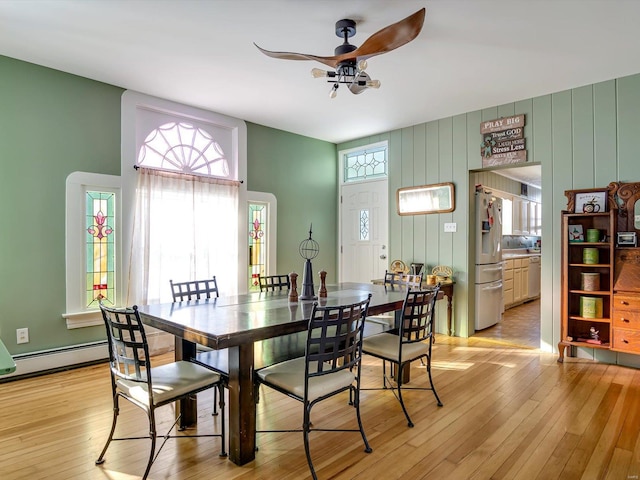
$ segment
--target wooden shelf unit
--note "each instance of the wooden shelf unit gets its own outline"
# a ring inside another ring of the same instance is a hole
[[[579,347],[610,350],[613,339],[611,323],[613,303],[614,261],[616,222],[615,210],[606,212],[590,213],[572,213],[566,211],[562,213],[562,253],[561,276],[562,293],[561,298],[561,339],[558,345],[559,353],[558,361],[563,362],[566,347]],[[585,236],[588,229],[599,229],[604,242],[584,242],[569,241],[569,225],[581,225]],[[581,315],[580,304],[581,297],[593,297],[602,300],[602,318],[586,318]],[[582,285],[583,273],[600,273],[600,286],[598,290],[584,290]],[[596,248],[598,253],[598,262],[594,264],[584,262],[584,248]],[[581,340],[590,338],[590,330],[593,326],[598,331],[601,344],[589,343]]]

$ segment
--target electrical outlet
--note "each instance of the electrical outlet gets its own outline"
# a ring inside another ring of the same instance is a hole
[[[445,223],[444,226],[444,232],[452,233],[457,231],[457,224],[455,223]]]
[[[28,328],[20,328],[16,330],[16,340],[17,344],[20,344],[29,343],[29,332]]]

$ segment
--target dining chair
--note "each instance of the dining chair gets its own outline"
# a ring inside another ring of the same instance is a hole
[[[365,434],[360,413],[360,389],[363,327],[371,297],[370,293],[367,299],[353,304],[334,306],[318,306],[317,301],[313,306],[308,325],[304,357],[284,361],[255,371],[256,386],[264,385],[303,403],[303,420],[301,429],[291,430],[268,430],[272,432],[302,432],[307,461],[313,480],[317,478],[310,451],[309,434],[315,431],[359,432],[364,443],[366,454],[372,451]],[[349,402],[355,409],[358,429],[332,429],[317,427],[311,422],[311,408],[319,402],[346,391],[350,392]],[[263,433],[267,430],[257,430],[256,433]]]
[[[174,302],[215,298],[219,298],[219,291],[216,276],[214,276],[210,279],[176,282],[170,281],[170,285]],[[202,365],[215,371],[221,376],[224,385],[228,386],[228,352],[226,349],[222,350],[212,350],[202,346],[197,346],[200,351],[194,360]],[[217,389],[214,393],[213,408],[212,415],[217,416]],[[221,389],[221,393],[225,392]]]
[[[413,288],[420,288],[422,280],[422,274],[410,274],[397,272],[393,272],[385,271],[384,284],[386,286],[391,286],[395,285],[404,286],[409,286]]]
[[[176,282],[170,280],[170,284],[172,292],[173,301],[195,300],[212,298],[212,296],[219,297],[219,292],[216,277],[215,275],[210,279]]]
[[[438,284],[435,288],[426,291],[408,289],[403,305],[399,328],[397,332],[385,332],[366,337],[363,342],[363,353],[382,359],[383,363],[383,385],[381,389],[391,388],[399,401],[410,427],[414,426],[404,402],[402,394],[402,390],[432,390],[438,406],[443,406],[434,386],[431,370],[432,348],[434,340],[435,305],[440,288]],[[413,387],[403,386],[403,374],[405,368],[410,368],[410,363],[419,359],[424,359],[426,370],[431,388]],[[387,361],[393,366],[391,370],[395,374],[388,376],[386,370]],[[366,390],[374,390],[372,387]]]
[[[260,291],[273,291],[290,290],[290,282],[289,275],[272,275],[270,276],[260,276],[259,281]]]
[[[152,366],[145,329],[136,306],[121,309],[107,307],[100,302],[100,307],[107,334],[113,404],[113,417],[111,429],[104,447],[95,463],[99,465],[104,463],[107,450],[112,441],[144,439],[148,437],[114,437],[119,411],[119,399],[123,398],[146,412],[149,423],[149,437],[151,441],[151,448],[146,468],[142,478],[146,479],[152,466],[169,438],[220,437],[221,441],[220,457],[226,457],[225,438],[224,396],[221,395],[220,408],[222,412],[218,434],[204,435],[170,435],[180,420],[179,415],[166,434],[161,436],[163,440],[156,452],[156,440],[158,436],[156,425],[156,409],[163,406],[194,395],[209,388],[222,389],[222,381],[219,374],[198,364],[186,361],[176,361],[162,366]]]
[[[396,286],[401,287],[407,287],[417,289],[421,288],[422,276],[419,274],[408,274],[397,272],[390,272],[386,270],[385,272],[384,283],[385,287],[395,288]],[[378,325],[378,328],[383,328],[388,329],[393,328],[396,321],[396,312],[387,312],[389,313],[379,314],[374,316],[370,316],[366,319],[371,323]]]

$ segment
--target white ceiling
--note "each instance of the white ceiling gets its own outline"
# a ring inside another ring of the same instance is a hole
[[[542,187],[541,180],[541,165],[522,165],[494,170],[495,173],[520,182],[540,188]]]
[[[637,73],[640,56],[640,0],[312,0],[0,0],[0,54],[291,132],[336,143],[441,118]],[[396,50],[369,60],[368,74],[382,82],[382,88],[353,95],[343,87],[335,99],[328,98],[329,86],[324,80],[311,78],[310,68],[323,66],[309,61],[278,60],[262,55],[252,42],[270,50],[330,55],[341,40],[334,34],[336,20],[350,17],[358,22],[358,32],[350,41],[358,46],[373,33],[425,7],[427,11],[424,29],[416,40]]]

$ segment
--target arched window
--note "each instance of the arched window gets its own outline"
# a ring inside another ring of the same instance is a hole
[[[141,166],[190,174],[229,178],[229,165],[222,148],[206,130],[184,122],[171,122],[160,126],[149,133],[139,151],[137,164]]]
[[[222,295],[233,295],[247,290],[247,243],[245,223],[238,220],[246,215],[246,185],[242,182],[246,177],[246,125],[241,120],[132,92],[124,92],[122,109],[122,196],[122,204],[128,207],[123,212],[123,267],[126,272],[126,304],[171,301],[169,280],[179,281],[194,280],[216,276]]]

